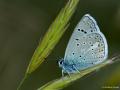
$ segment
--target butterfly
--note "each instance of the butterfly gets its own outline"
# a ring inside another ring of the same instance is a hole
[[[107,59],[108,55],[108,45],[106,39],[104,35],[100,30],[98,26],[96,21],[95,20],[91,15],[87,14],[85,14],[75,28],[69,41],[66,49],[64,58],[59,61],[58,63],[60,68],[62,68],[62,75],[64,75],[64,73],[70,74],[72,73],[76,73],[80,72],[80,71],[96,65],[101,63]]]

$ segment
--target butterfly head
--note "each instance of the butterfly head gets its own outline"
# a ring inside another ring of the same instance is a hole
[[[60,68],[62,68],[62,73],[69,73],[67,74],[72,73],[77,71],[75,70],[77,69],[73,68],[73,64],[69,64],[71,65],[65,63],[64,60],[65,59],[60,59],[60,61],[58,63]]]
[[[63,67],[64,59],[60,59],[59,63],[58,61],[59,67],[63,68],[61,67]]]

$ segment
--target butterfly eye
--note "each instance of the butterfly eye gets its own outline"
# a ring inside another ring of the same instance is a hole
[[[59,63],[61,66],[63,64],[63,60],[62,59]]]

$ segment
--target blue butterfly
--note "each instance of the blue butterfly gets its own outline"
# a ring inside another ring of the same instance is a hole
[[[105,37],[101,31],[100,30],[94,18],[88,14],[86,14],[86,16],[85,14],[75,28],[70,39],[66,49],[64,58],[59,61],[58,64],[59,62],[59,67],[62,68],[62,76],[65,73],[71,74],[72,73],[78,73],[80,71],[85,69],[96,65],[101,63],[102,62],[107,59],[108,55],[108,45]]]

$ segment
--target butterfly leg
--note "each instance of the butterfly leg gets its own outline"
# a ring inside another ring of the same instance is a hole
[[[64,71],[62,69],[62,79],[64,76]],[[67,72],[68,76],[71,77],[69,72]]]
[[[69,76],[70,78],[71,76],[69,72],[67,72]]]
[[[62,77],[64,77],[64,71],[62,69]]]

